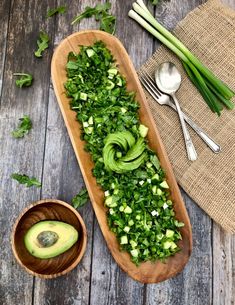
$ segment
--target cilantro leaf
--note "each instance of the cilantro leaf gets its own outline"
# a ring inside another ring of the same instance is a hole
[[[22,174],[14,173],[11,176],[11,178],[16,180],[17,181],[21,184],[25,184],[28,187],[34,186],[39,187],[41,187],[41,183],[34,177],[31,178],[26,175]]]
[[[32,127],[32,123],[29,117],[30,116],[25,115],[24,117],[19,119],[21,123],[19,125],[12,133],[12,136],[15,138],[21,138],[25,136],[29,131]]]
[[[46,49],[48,48],[48,44],[50,40],[48,34],[42,31],[39,34],[39,39],[37,41],[38,48],[34,53],[36,57],[42,57],[42,52]]]
[[[31,74],[25,73],[15,73],[12,75],[16,76],[20,76],[20,78],[16,80],[16,83],[15,81],[17,87],[21,88],[23,87],[27,87],[32,85],[33,77]]]
[[[66,12],[67,10],[66,6],[61,6],[56,8],[50,9],[47,11],[47,15],[46,17],[48,18],[56,14],[60,13],[62,14]]]
[[[158,0],[151,0],[152,5],[157,5],[158,4]]]
[[[89,196],[87,190],[84,188],[83,187],[80,191],[72,200],[73,207],[76,208],[84,206],[88,201],[89,200]]]
[[[74,18],[71,24],[73,24],[72,25],[81,21],[82,19],[87,18],[94,16],[97,21],[100,21],[100,30],[113,34],[115,31],[116,21],[116,17],[108,13],[111,7],[111,2],[107,2],[103,4],[97,4],[94,8],[87,6],[85,9],[81,14]]]

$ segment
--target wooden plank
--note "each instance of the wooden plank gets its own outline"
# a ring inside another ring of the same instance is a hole
[[[1,36],[0,43],[0,97],[1,95],[3,78],[4,67],[6,50],[7,41],[8,27],[9,18],[11,3],[11,1],[5,0],[0,2],[0,21],[1,19],[0,28],[0,38]]]
[[[91,286],[90,301],[90,305],[97,305],[97,300],[102,300],[102,304],[107,305],[122,305],[134,304],[136,305],[143,304],[144,298],[144,285],[134,281],[121,271],[112,258],[100,231],[97,221],[95,221],[94,237]],[[116,35],[122,42],[126,48],[135,66],[138,67],[145,62],[152,52],[152,37],[148,35],[129,18],[127,16],[128,12],[131,7],[132,0],[130,0],[120,3],[113,0],[112,3],[112,13],[117,16],[117,24]],[[130,34],[130,29],[132,34]]]
[[[168,305],[172,304],[176,305],[181,304],[203,304],[208,305],[212,303],[212,283],[211,279],[212,275],[212,256],[211,233],[211,220],[182,190],[192,226],[193,236],[193,250],[191,258],[189,262],[182,273],[176,277],[157,286],[151,285],[147,286],[146,299],[146,304],[151,305],[159,302],[162,305]],[[179,5],[177,0],[170,1],[172,2],[161,1],[156,8],[155,15],[160,22],[170,30],[174,29],[178,22],[185,17],[187,13],[205,1],[202,0],[184,1]],[[155,48],[159,47],[160,43],[155,40]]]
[[[235,304],[235,255],[234,257],[235,249],[235,236],[225,233],[223,229],[215,223],[213,223],[213,234],[212,232],[213,240],[213,296],[213,303],[223,305],[231,304]],[[222,4],[223,3],[234,9],[235,9],[235,0],[222,0]]]
[[[42,198],[57,198],[70,203],[73,196],[77,194],[84,185],[83,179],[73,150],[69,138],[62,116],[51,85],[49,98],[45,152],[43,176]],[[93,221],[94,217],[92,208],[89,204],[79,210],[83,218],[87,228],[88,234],[88,245],[83,259],[76,268],[72,272],[65,276],[51,281],[46,281],[38,279],[35,280],[34,301],[35,305],[49,304],[64,305],[69,304],[78,305],[80,304],[85,305],[89,303],[90,270],[93,232]],[[73,17],[80,12],[80,3],[74,0],[69,2],[68,13],[54,17],[50,21],[56,20],[56,31],[54,41],[55,46],[64,38],[73,32],[79,29],[80,25],[71,26],[70,24]],[[87,19],[83,23],[85,27],[89,26]],[[58,1],[57,6],[65,4],[63,1]],[[63,287],[63,293],[61,293],[61,287]]]
[[[23,208],[31,202],[40,199],[40,189],[34,187],[28,188],[19,184],[11,179],[10,176],[13,172],[19,172],[34,176],[40,180],[42,172],[42,159],[44,148],[45,124],[46,123],[45,116],[47,104],[46,99],[49,86],[49,70],[50,52],[47,51],[42,59],[36,59],[33,53],[36,46],[36,40],[39,29],[44,28],[47,32],[52,32],[52,26],[46,24],[44,17],[47,5],[47,1],[23,1],[15,0],[12,6],[9,25],[9,31],[7,45],[4,76],[0,116],[0,133],[1,137],[0,154],[0,179],[1,183],[0,194],[0,205],[1,211],[0,218],[0,225],[2,234],[1,243],[1,258],[0,262],[1,276],[1,283],[0,304],[31,304],[32,294],[33,278],[20,268],[13,257],[9,240],[12,226],[16,218]],[[13,139],[10,132],[18,125],[18,119],[25,114],[27,114],[31,117],[33,124],[33,130],[23,139]],[[16,87],[12,76],[13,72],[20,72],[23,71],[34,72],[35,81],[32,87],[24,89],[20,89]]]

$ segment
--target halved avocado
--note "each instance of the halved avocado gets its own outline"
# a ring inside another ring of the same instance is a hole
[[[72,226],[66,223],[58,221],[41,221],[32,226],[27,232],[24,237],[24,242],[26,247],[30,254],[38,258],[45,259],[51,258],[59,255],[63,253],[69,249],[77,242],[78,238],[78,231]]]

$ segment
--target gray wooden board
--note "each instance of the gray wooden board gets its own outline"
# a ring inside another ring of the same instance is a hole
[[[99,228],[90,204],[80,210],[88,230],[88,245],[84,258],[79,266],[68,275],[54,280],[47,281],[34,279],[22,270],[15,261],[11,252],[9,240],[12,226],[19,212],[31,202],[43,198],[57,198],[69,202],[84,184],[69,138],[50,83],[50,60],[54,47],[66,36],[81,29],[97,28],[97,23],[92,19],[84,20],[78,25],[70,26],[71,19],[88,5],[95,5],[93,0],[80,1],[72,0],[68,2],[68,13],[48,19],[44,17],[48,8],[65,4],[62,0],[34,1],[5,1],[0,3],[0,88],[1,97],[0,124],[0,209],[1,243],[0,266],[0,304],[9,305],[17,304],[58,305],[83,304],[100,305],[159,304],[163,305],[196,304],[231,305],[235,303],[235,285],[234,281],[235,265],[234,255],[235,247],[235,238],[226,233],[217,225],[182,191],[192,224],[193,232],[193,251],[190,261],[182,273],[172,279],[156,285],[143,285],[130,279],[116,264],[109,252]],[[136,68],[139,68],[159,45],[153,38],[127,17],[132,1],[112,0],[112,11],[117,17],[117,29],[116,34],[124,44]],[[167,28],[172,29],[191,9],[206,1],[200,0],[161,1],[154,14]],[[34,128],[26,138],[21,140],[13,139],[10,134],[17,124],[17,120],[25,114],[29,114],[33,121]],[[42,59],[36,59],[33,54],[39,29],[45,29],[51,35],[51,46]],[[11,173],[19,171],[38,178],[43,184],[42,189],[24,187],[9,178]],[[23,71],[33,72],[35,79],[34,86],[21,90],[15,87],[12,73]],[[235,8],[235,0],[223,0],[228,4]]]

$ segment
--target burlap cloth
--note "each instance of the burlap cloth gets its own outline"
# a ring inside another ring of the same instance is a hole
[[[171,161],[177,181],[193,200],[197,202],[199,206],[227,231],[235,233],[235,111],[223,110],[221,118],[211,112],[198,92],[187,77],[179,61],[175,55],[162,46],[154,54],[140,69],[139,74],[145,70],[153,75],[155,68],[164,61],[171,61],[176,64],[183,76],[183,81],[177,95],[183,110],[217,142],[223,150],[218,154],[213,153],[190,127],[189,130],[198,154],[198,160],[194,162],[188,161],[180,125],[177,114],[167,106],[160,106],[146,93],[151,111]],[[179,39],[207,66],[235,91],[235,11],[224,6],[217,0],[209,0],[208,2],[200,6],[188,14],[178,25],[174,32]]]

